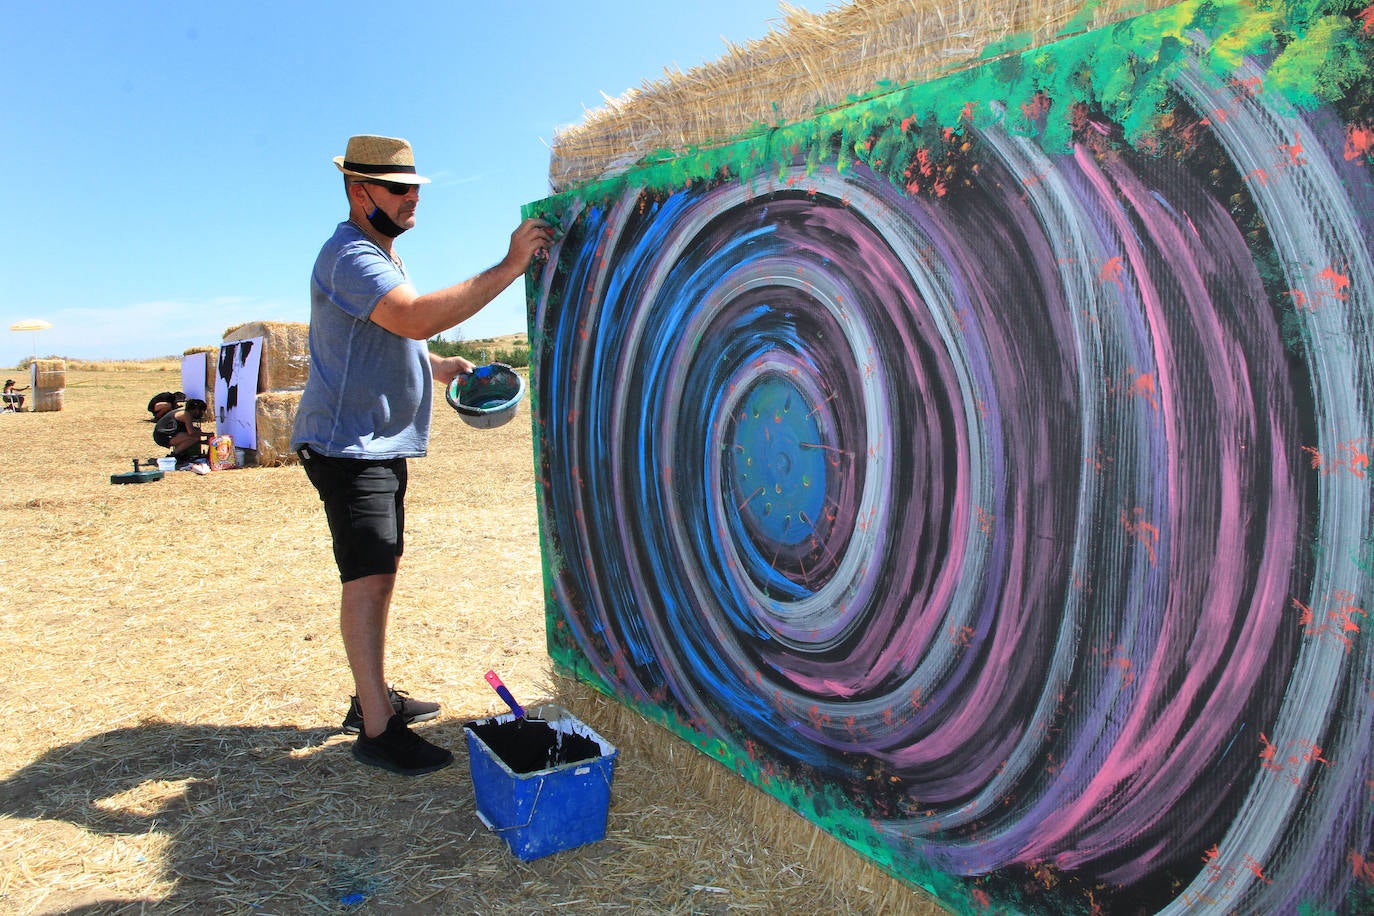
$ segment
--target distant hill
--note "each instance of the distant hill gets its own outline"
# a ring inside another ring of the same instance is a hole
[[[496,350],[513,350],[519,348],[529,349],[529,336],[525,333],[514,333],[495,337],[464,340],[465,343],[475,347],[488,348]]]

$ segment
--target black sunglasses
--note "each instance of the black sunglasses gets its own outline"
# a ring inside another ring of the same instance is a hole
[[[363,183],[375,185],[382,188],[391,194],[397,196],[405,196],[413,189],[418,189],[418,185],[405,183],[370,180]]]

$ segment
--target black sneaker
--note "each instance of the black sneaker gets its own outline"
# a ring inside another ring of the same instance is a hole
[[[432,720],[438,716],[440,705],[432,702],[416,700],[403,691],[388,687],[388,695],[395,713],[400,715],[406,725]],[[357,696],[351,696],[349,709],[342,723],[342,731],[353,734],[359,733],[362,728],[364,720]]]
[[[359,732],[352,749],[353,756],[362,763],[405,775],[419,775],[442,769],[453,762],[452,753],[427,741],[409,730],[399,713],[389,719],[386,730],[375,738],[367,736],[365,732]]]

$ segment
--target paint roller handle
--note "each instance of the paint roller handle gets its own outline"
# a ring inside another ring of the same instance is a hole
[[[488,670],[484,677],[497,693],[508,705],[517,718],[524,718],[524,710],[516,700],[497,674],[492,670]]]

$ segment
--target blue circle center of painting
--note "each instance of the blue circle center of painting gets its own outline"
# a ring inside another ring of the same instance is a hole
[[[784,377],[771,375],[757,381],[748,392],[736,414],[729,441],[733,465],[732,487],[740,516],[756,535],[781,545],[796,545],[810,536],[824,508],[826,492],[826,457],[819,424],[814,420],[815,409],[800,390]]]

